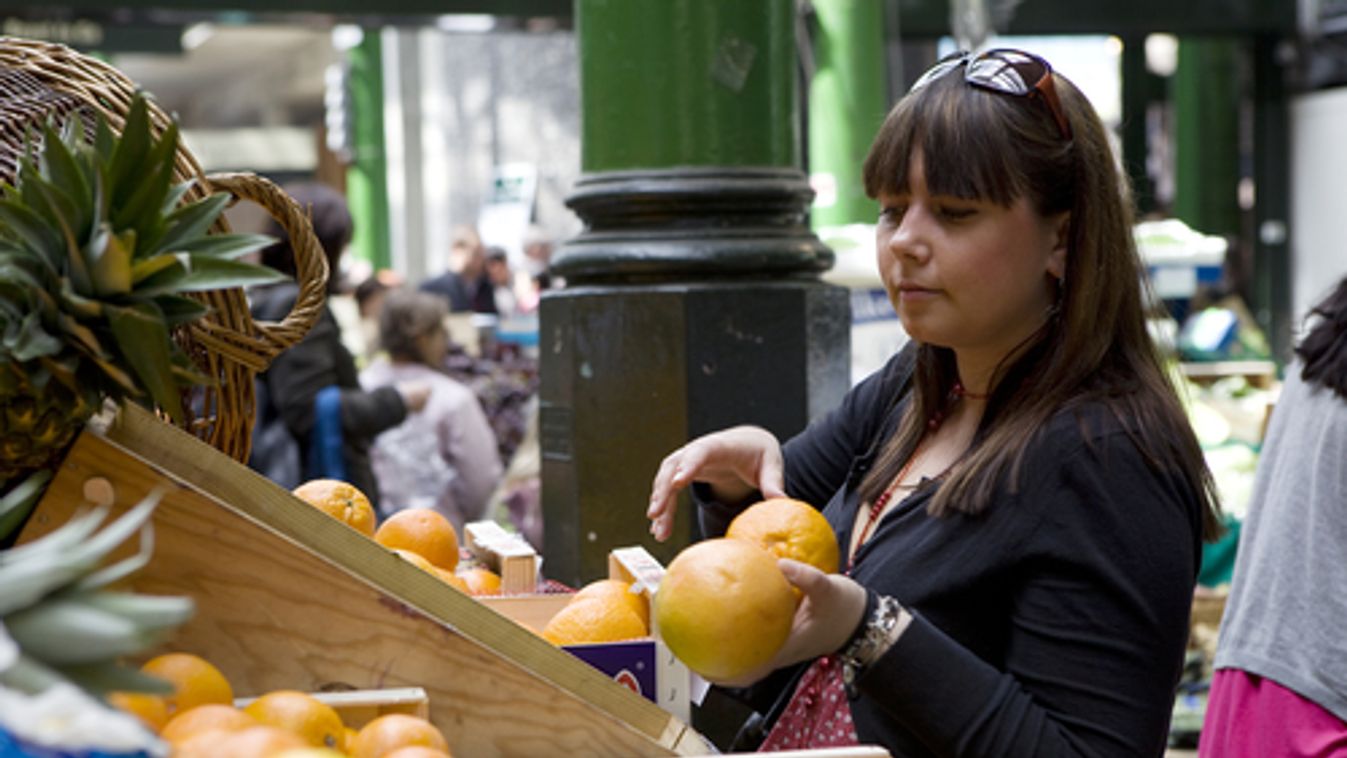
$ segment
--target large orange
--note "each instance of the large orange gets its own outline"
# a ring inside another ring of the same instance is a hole
[[[699,542],[681,551],[668,567],[655,598],[655,618],[662,637],[672,652],[694,671],[713,681],[733,680],[770,662],[790,633],[796,604],[793,588],[777,566],[777,558],[765,550],[746,541],[722,538]]]
[[[376,516],[367,496],[356,487],[346,482],[330,479],[309,480],[293,490],[293,494],[331,516],[349,525],[367,536],[373,536],[375,532]]]
[[[616,579],[605,579],[592,582],[579,590],[575,596],[575,600],[594,597],[607,597],[627,604],[640,618],[648,633],[650,624],[649,602],[644,594],[631,592],[631,583]]]
[[[167,700],[162,696],[144,693],[126,692],[109,692],[106,699],[110,705],[137,718],[150,729],[157,733],[161,731],[168,720]]]
[[[399,511],[384,521],[374,533],[375,540],[386,547],[407,550],[417,553],[439,568],[453,571],[459,561],[459,541],[453,525],[436,511],[423,508],[415,508]]]
[[[195,707],[181,712],[169,720],[163,729],[161,735],[164,740],[173,744],[180,744],[200,733],[215,730],[232,732],[259,725],[255,718],[232,705],[213,703]]]
[[[480,566],[475,566],[464,571],[459,574],[465,585],[468,593],[475,596],[500,594],[501,577],[488,569]]]
[[[347,750],[353,758],[382,758],[396,749],[409,746],[425,746],[448,752],[447,742],[440,730],[424,719],[404,714],[388,714],[372,720],[361,729]]]
[[[605,642],[613,642],[640,638],[648,635],[648,628],[628,601],[614,593],[587,597],[575,596],[550,619],[540,634],[551,643],[558,646]]]
[[[817,509],[805,502],[788,498],[773,498],[756,503],[738,515],[729,525],[724,537],[749,541],[760,546],[780,558],[789,558],[812,565],[826,573],[836,573],[839,567],[839,547],[835,533],[826,519]]]
[[[143,672],[168,681],[174,688],[174,693],[166,697],[167,714],[170,718],[177,713],[203,704],[214,703],[230,705],[233,701],[233,692],[229,682],[218,668],[199,656],[188,653],[176,652],[158,656],[145,663],[142,667]]]
[[[310,746],[336,748],[343,746],[345,739],[344,726],[337,712],[330,706],[305,693],[291,690],[278,690],[264,694],[246,706],[243,711],[265,725],[274,726],[298,735]]]

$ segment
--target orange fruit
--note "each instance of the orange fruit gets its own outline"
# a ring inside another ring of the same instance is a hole
[[[542,630],[542,637],[557,646],[628,640],[644,637],[648,634],[648,629],[637,613],[625,599],[611,595],[586,597],[574,597],[551,618]]]
[[[304,747],[284,750],[283,752],[273,754],[270,758],[346,758],[346,754],[329,748]]]
[[[277,690],[265,694],[245,706],[244,711],[262,724],[277,727],[299,736],[311,747],[340,748],[344,742],[344,726],[337,712],[328,705],[305,693],[291,690]]]
[[[575,595],[575,599],[595,597],[606,597],[626,603],[640,618],[648,633],[650,625],[649,601],[644,594],[631,592],[631,583],[616,579],[605,579],[592,582],[579,590]]]
[[[163,696],[145,693],[125,692],[111,692],[107,694],[107,702],[117,709],[135,716],[146,726],[156,733],[160,732],[168,720],[168,708],[166,700]]]
[[[260,724],[255,718],[234,706],[214,703],[199,706],[180,712],[168,721],[161,733],[162,739],[173,744],[180,744],[200,733],[215,730],[234,732]]]
[[[399,549],[393,549],[392,552],[396,553],[399,557],[424,571],[434,574],[439,575],[439,570],[424,557],[417,553],[409,550]]]
[[[175,748],[172,758],[266,758],[288,750],[307,747],[303,738],[282,728],[258,724],[235,732],[212,730],[198,734]]]
[[[443,581],[461,592],[468,593],[470,592],[469,586],[464,577],[459,575],[452,571],[441,569],[437,567],[432,567],[434,573]]]
[[[420,746],[433,748],[447,752],[448,746],[443,734],[432,724],[424,719],[404,714],[387,714],[373,720],[360,729],[348,751],[353,758],[382,758],[394,750],[409,746]]]
[[[330,479],[317,479],[305,482],[293,490],[294,495],[367,536],[373,536],[375,532],[376,516],[367,496],[356,487],[346,482]]]
[[[826,573],[837,573],[839,566],[839,548],[835,532],[820,511],[805,502],[788,498],[772,498],[752,505],[733,519],[725,534],[726,538],[745,540],[758,545],[780,558],[790,558],[813,566]]]
[[[158,656],[145,663],[141,668],[143,672],[168,681],[174,688],[174,693],[165,698],[168,717],[197,706],[212,703],[231,705],[233,701],[233,692],[229,682],[218,668],[199,656],[188,653],[176,652]]]
[[[359,731],[349,726],[344,727],[343,742],[341,748],[343,751],[349,753],[354,740]]]
[[[500,593],[501,583],[501,577],[488,569],[481,567],[472,567],[462,572],[459,576],[464,582],[468,593],[475,596],[482,595],[495,595]]]
[[[383,758],[452,758],[451,754],[446,750],[440,750],[423,746],[404,746],[384,755]]]
[[[439,568],[452,571],[459,561],[459,541],[453,525],[436,511],[423,508],[414,508],[399,511],[384,521],[374,533],[374,539],[385,547],[409,550],[422,556]]]
[[[777,566],[777,558],[758,546],[742,540],[719,538],[696,543],[680,552],[667,569],[655,598],[655,622],[667,647],[690,668],[713,682],[734,680],[768,663],[782,646],[791,630],[796,604],[793,588]]]

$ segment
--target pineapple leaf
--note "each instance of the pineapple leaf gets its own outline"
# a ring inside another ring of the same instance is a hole
[[[24,249],[30,251],[54,273],[59,270],[60,264],[56,253],[61,247],[61,238],[29,207],[16,200],[13,192],[7,188],[7,197],[0,201],[0,235],[18,244]]]
[[[81,347],[91,355],[97,356],[106,359],[110,358],[103,348],[93,330],[81,324],[67,314],[61,314],[59,324],[63,332],[69,336],[71,341]]]
[[[211,308],[204,303],[189,297],[168,294],[158,296],[152,299],[164,314],[167,325],[171,328],[195,321],[211,312]]]
[[[184,196],[195,184],[195,180],[190,179],[172,186],[165,197],[164,202],[160,209],[162,215],[167,216],[173,212],[178,206]]]
[[[74,395],[78,395],[82,389],[76,374],[79,364],[78,358],[73,355],[67,355],[64,360],[59,360],[53,357],[45,356],[39,359],[43,367],[47,369],[51,376]]]
[[[246,287],[283,281],[289,278],[274,269],[240,261],[206,257],[198,258],[194,257],[191,262],[191,269],[187,276],[176,287],[177,292],[201,291],[239,287]]]
[[[160,214],[163,199],[171,190],[177,146],[177,124],[171,124],[158,142],[154,143],[142,166],[136,187],[124,204],[114,207],[111,220],[116,229],[134,228],[146,241],[158,238],[162,232],[157,227],[163,223]]]
[[[76,316],[88,318],[101,318],[103,314],[103,303],[86,297],[74,291],[71,283],[67,280],[62,280],[60,294],[62,302]]]
[[[92,225],[94,217],[94,209],[78,201],[89,196],[91,188],[89,182],[72,152],[72,143],[64,141],[50,125],[44,129],[45,148],[42,157],[46,175],[53,186],[67,188],[64,194],[72,204],[67,209],[77,236],[83,238]]]
[[[58,354],[62,348],[62,341],[47,333],[42,327],[40,314],[35,312],[27,314],[17,331],[5,334],[3,344],[4,351],[20,362],[33,360],[41,356]]]
[[[182,244],[204,235],[223,210],[230,198],[227,194],[217,193],[176,210],[165,219],[165,233],[160,239],[147,246],[147,256],[167,252],[178,252]]]
[[[140,302],[129,306],[106,306],[109,324],[120,352],[155,403],[177,423],[183,423],[184,412],[178,387],[172,377],[172,343],[161,312],[152,302]]]
[[[121,295],[130,292],[133,278],[131,260],[135,246],[136,233],[134,229],[128,229],[119,234],[111,234],[108,225],[102,223],[89,243],[87,258],[92,261],[91,276],[95,294],[101,297]]]
[[[144,175],[151,146],[151,134],[147,101],[139,92],[132,102],[123,127],[120,139],[112,139],[115,146],[107,165],[106,188],[110,209],[123,209],[128,205],[132,196],[140,185]]]
[[[111,156],[115,151],[117,140],[105,118],[99,117],[96,123],[93,145],[95,153],[102,156]]]
[[[101,355],[88,354],[88,357],[115,386],[107,389],[115,396],[121,395],[136,396],[144,394],[140,387],[131,376],[109,359]]]
[[[41,469],[26,477],[0,499],[0,540],[6,537],[21,524],[36,504],[52,475],[51,469]]]
[[[199,256],[226,259],[234,259],[263,248],[275,242],[275,238],[265,235],[243,234],[219,234],[199,237],[179,247],[177,251],[190,253],[194,256]]]
[[[162,254],[151,257],[136,259],[131,268],[131,277],[133,284],[138,285],[151,276],[179,262],[177,256],[173,254]]]
[[[180,283],[188,277],[190,257],[185,254],[165,256],[170,260],[155,271],[146,275],[145,278],[136,282],[136,295],[143,297],[153,297],[165,294],[170,294],[180,291]]]

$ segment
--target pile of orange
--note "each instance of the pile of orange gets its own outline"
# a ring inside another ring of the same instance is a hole
[[[630,583],[609,579],[590,583],[573,595],[566,605],[551,618],[540,634],[555,646],[621,641],[646,637],[650,632],[648,602],[644,594],[632,593]]]
[[[408,561],[461,591],[473,595],[499,595],[501,577],[483,566],[463,567],[459,565],[459,539],[453,525],[435,510],[419,508],[400,511],[376,526],[376,516],[367,496],[351,484],[339,480],[319,479],[306,482],[293,490],[295,496],[373,539]]]
[[[777,567],[777,558],[793,558],[830,573],[838,570],[839,550],[834,531],[819,511],[805,502],[776,497],[751,506],[732,521],[724,538],[702,541],[680,552],[667,569],[656,596],[655,617],[661,637],[675,655],[696,672],[713,681],[734,681],[769,664],[790,634],[799,594]]]
[[[170,682],[174,692],[165,696],[113,692],[108,702],[137,716],[173,747],[173,758],[393,758],[449,758],[448,744],[441,732],[427,720],[402,714],[381,716],[356,729],[346,726],[335,709],[307,693],[289,690],[269,691],[241,708],[234,706],[232,687],[218,668],[198,655],[171,652],[148,661],[141,670]]]

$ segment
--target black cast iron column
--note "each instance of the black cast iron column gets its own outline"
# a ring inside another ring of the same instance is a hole
[[[755,423],[787,436],[835,403],[849,386],[849,305],[845,290],[818,281],[834,256],[808,229],[807,213],[812,194],[801,166],[794,0],[578,0],[576,7],[583,107],[583,175],[568,202],[585,223],[584,232],[563,246],[552,265],[568,286],[543,297],[540,329],[542,478],[547,576],[578,584],[604,576],[610,548],[642,543],[665,563],[694,536],[687,507],[682,508],[670,543],[655,544],[644,514],[652,478],[662,457],[694,436],[733,424]]]

